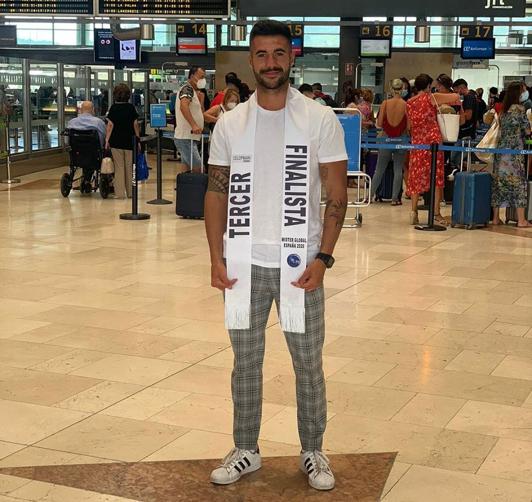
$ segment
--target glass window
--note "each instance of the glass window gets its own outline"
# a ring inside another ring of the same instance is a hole
[[[57,64],[30,63],[31,122],[31,130],[32,134],[31,143],[31,147],[32,151],[59,147],[58,117],[57,96]]]
[[[10,154],[22,153],[25,149],[24,126],[24,95],[22,61],[13,59],[0,57],[0,94],[0,120],[7,124],[7,136],[3,134],[0,138],[0,152],[6,151],[8,142]]]
[[[69,65],[65,65],[63,70],[64,74],[64,126],[65,128],[69,121],[77,115],[78,108],[80,103],[88,99],[86,91],[86,66]]]
[[[90,95],[95,108],[95,115],[102,117],[107,114],[109,107],[110,88],[109,75],[109,70],[96,70],[93,68],[91,75],[91,91]]]

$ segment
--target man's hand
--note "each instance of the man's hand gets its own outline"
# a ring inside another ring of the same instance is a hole
[[[226,289],[232,289],[233,285],[237,282],[237,279],[229,279],[227,275],[227,271],[226,267],[223,262],[221,263],[211,265],[211,286],[220,290],[223,291]]]
[[[306,269],[302,275],[297,282],[292,282],[292,285],[298,288],[304,289],[307,293],[315,290],[322,286],[326,267],[322,260],[315,259]]]
[[[195,135],[201,135],[202,133],[202,129],[196,124],[194,124],[191,130],[191,133]]]

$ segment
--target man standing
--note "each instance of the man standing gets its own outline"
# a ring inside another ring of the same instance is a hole
[[[209,163],[209,184],[205,206],[205,221],[210,250],[212,286],[225,292],[225,318],[235,357],[232,379],[232,393],[234,404],[234,447],[211,476],[211,482],[218,484],[229,484],[262,467],[258,444],[261,419],[262,393],[262,367],[265,345],[265,329],[271,306],[275,301],[295,370],[299,434],[302,446],[300,466],[313,488],[325,490],[334,488],[334,478],[327,458],[322,452],[322,442],[326,424],[325,382],[322,367],[322,349],[325,335],[323,278],[326,270],[335,263],[332,255],[343,224],[347,205],[347,159],[342,128],[332,110],[308,99],[289,85],[289,73],[294,61],[289,27],[279,21],[263,20],[256,23],[250,34],[250,63],[256,79],[256,91],[247,102],[222,116],[213,133]],[[327,201],[323,228],[320,216],[320,175],[326,187]]]
[[[477,115],[477,97],[475,92],[468,89],[468,83],[463,79],[459,79],[454,82],[453,87],[454,92],[459,94],[461,97],[465,121],[460,125],[459,140],[463,140],[474,139],[476,135]],[[461,152],[452,152],[451,157],[451,164],[460,167],[459,164],[461,156]]]
[[[204,125],[203,111],[200,98],[198,94],[198,89],[205,89],[206,85],[205,72],[202,67],[192,66],[189,71],[189,76],[188,80],[179,90],[177,96],[179,103],[175,108],[176,123],[175,127],[174,142],[176,147],[180,153],[182,162],[186,164],[193,172],[201,172],[201,158],[197,146],[190,140],[200,141]]]

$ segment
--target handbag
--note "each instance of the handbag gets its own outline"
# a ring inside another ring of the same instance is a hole
[[[114,163],[112,157],[109,155],[105,155],[101,162],[101,168],[100,170],[101,174],[114,174]]]
[[[142,152],[137,154],[136,161],[136,177],[137,181],[143,181],[148,179],[149,175],[149,170],[146,159],[145,154]]]
[[[497,113],[495,113],[492,124],[490,128],[476,147],[481,148],[497,148],[499,142],[500,134],[500,124],[499,117]],[[491,153],[475,152],[475,154],[481,162],[490,163],[493,159],[493,154]]]
[[[442,137],[442,142],[454,143],[458,140],[460,124],[460,116],[456,114],[442,114],[440,108],[432,93],[431,95],[437,108],[437,121]]]

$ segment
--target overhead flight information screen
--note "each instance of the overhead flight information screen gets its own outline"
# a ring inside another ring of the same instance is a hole
[[[68,14],[83,15],[93,15],[93,0],[0,0],[0,14],[9,14],[40,15]]]
[[[229,13],[229,5],[228,0],[98,0],[98,15],[117,16],[153,16],[176,17],[228,17]]]

